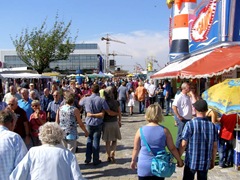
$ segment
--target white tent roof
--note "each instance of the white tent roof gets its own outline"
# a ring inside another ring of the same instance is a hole
[[[50,76],[45,76],[40,74],[26,73],[15,73],[13,74],[2,74],[0,75],[4,78],[11,78],[16,79],[21,78],[32,79],[36,79],[49,78],[53,78]]]

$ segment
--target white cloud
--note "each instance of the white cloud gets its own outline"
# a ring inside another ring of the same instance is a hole
[[[120,41],[127,43],[124,44],[112,41],[109,41],[109,53],[116,52],[114,53],[119,55],[114,57],[117,65],[123,65],[122,69],[126,70],[133,71],[135,63],[141,64],[143,68],[146,68],[146,60],[151,58],[151,57],[157,60],[159,65],[162,67],[168,62],[168,54],[169,50],[168,37],[168,32],[163,32],[141,31],[135,31],[127,34],[120,33],[108,36],[112,39]],[[94,41],[98,43],[103,54],[106,54],[106,41],[102,41],[98,39]],[[160,70],[160,68],[155,62],[154,69]],[[126,56],[121,56],[119,54],[131,55],[133,58]],[[110,59],[114,58],[111,55],[109,58]]]

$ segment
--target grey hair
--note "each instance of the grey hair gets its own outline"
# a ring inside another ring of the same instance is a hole
[[[48,122],[41,126],[40,125],[39,132],[39,137],[40,141],[44,144],[48,144],[55,145],[60,144],[65,135],[64,131],[61,128],[57,123],[53,122]]]
[[[34,90],[31,90],[29,94],[32,95],[32,94],[36,94]]]
[[[9,122],[17,121],[17,117],[15,113],[9,109],[7,108],[4,110],[0,111],[0,124],[5,124]]]
[[[24,88],[22,88],[21,91],[21,93],[25,93],[25,91],[28,95],[29,94],[28,89]]]
[[[104,90],[104,94],[106,101],[108,99],[112,99],[114,96],[112,91],[112,87],[110,86],[109,86],[105,89]]]
[[[8,105],[9,101],[12,101],[12,103],[18,104],[18,99],[15,97],[11,97],[13,98],[10,98],[7,102]]]

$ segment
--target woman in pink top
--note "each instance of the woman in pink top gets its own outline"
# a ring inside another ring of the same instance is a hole
[[[31,114],[29,123],[30,125],[31,136],[33,141],[33,146],[37,146],[41,145],[41,143],[38,137],[39,129],[39,127],[46,123],[46,113],[44,111],[40,110],[40,102],[37,100],[33,100],[31,104],[32,108],[34,111],[35,112]]]

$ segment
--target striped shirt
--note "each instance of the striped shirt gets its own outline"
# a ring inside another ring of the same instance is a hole
[[[195,170],[201,170],[199,171],[207,170],[209,169],[211,162],[212,155],[213,145],[218,139],[217,128],[216,130],[215,125],[206,118],[202,118],[198,117],[190,121],[186,123],[186,124],[182,133],[182,139],[188,142],[187,149],[186,147],[186,152],[185,165],[187,165],[190,169]]]
[[[0,178],[1,180],[5,180],[9,179],[9,176],[13,170],[18,164],[20,162],[27,152],[27,148],[26,148],[25,144],[22,139],[19,135],[11,131],[10,131],[5,127],[1,125],[0,126]]]

